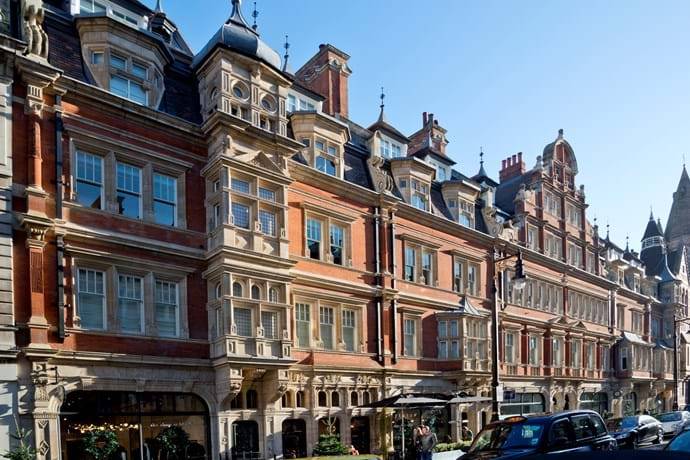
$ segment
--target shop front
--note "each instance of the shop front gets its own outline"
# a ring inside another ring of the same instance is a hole
[[[203,400],[196,395],[183,393],[123,392],[97,391],[75,391],[67,395],[60,411],[60,425],[62,460],[88,460],[92,458],[87,452],[93,449],[107,449],[111,454],[110,458],[123,458],[134,460],[153,460],[173,458],[180,460],[204,460],[210,458],[209,410]]]

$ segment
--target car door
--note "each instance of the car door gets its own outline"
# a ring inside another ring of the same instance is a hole
[[[653,441],[658,435],[658,429],[657,424],[655,419],[649,416],[641,416],[640,418],[643,424],[644,428],[644,435],[642,439],[646,442]]]
[[[579,450],[575,439],[575,432],[571,421],[568,417],[564,417],[553,422],[551,426],[548,439],[548,443],[545,450],[549,453],[558,453],[578,451]]]
[[[595,428],[591,421],[589,414],[583,414],[573,415],[570,417],[575,434],[575,443],[579,451],[588,451],[593,450],[593,446],[596,434]]]
[[[608,432],[604,423],[600,416],[597,414],[589,414],[589,418],[595,433],[594,440],[591,447],[595,450],[609,450],[613,448],[613,440],[608,436]]]

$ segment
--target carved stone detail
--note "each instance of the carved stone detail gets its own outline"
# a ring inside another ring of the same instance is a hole
[[[24,21],[23,28],[24,39],[27,43],[27,47],[25,53],[27,55],[34,55],[40,58],[48,59],[49,43],[48,36],[43,28],[43,24],[45,13],[40,0],[24,0],[23,17]]]
[[[384,171],[382,168],[385,162],[384,158],[374,155],[372,155],[367,161],[370,174],[377,192],[391,194],[393,189],[394,184],[393,179],[388,172]]]

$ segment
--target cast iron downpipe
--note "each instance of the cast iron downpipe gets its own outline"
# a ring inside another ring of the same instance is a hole
[[[375,240],[375,262],[376,284],[380,289],[382,285],[381,266],[380,239],[381,230],[380,229],[381,223],[380,208],[375,206],[374,222]],[[382,297],[378,296],[376,302],[376,317],[377,339],[377,360],[379,363],[383,363],[383,342],[382,319],[381,311],[382,301]]]
[[[63,217],[62,210],[63,188],[63,182],[62,178],[63,168],[63,145],[62,141],[63,129],[63,125],[61,105],[61,95],[55,95],[55,104],[57,108],[55,112],[55,141],[56,163],[56,169],[55,218],[60,221]],[[58,235],[56,239],[56,244],[57,248],[56,252],[57,280],[57,303],[58,325],[58,336],[60,340],[64,340],[65,336],[64,288],[64,267],[63,263],[64,255],[64,240],[62,235]]]
[[[392,272],[391,285],[392,289],[397,289],[396,274],[396,256],[395,243],[396,231],[394,219],[394,212],[390,212],[390,248],[391,274]],[[397,299],[394,298],[392,302],[391,342],[392,350],[392,363],[397,363],[397,358],[398,354],[397,347]]]

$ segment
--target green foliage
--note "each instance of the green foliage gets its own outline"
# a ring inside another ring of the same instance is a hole
[[[188,433],[179,426],[173,425],[160,432],[156,438],[160,445],[163,451],[167,454],[167,458],[171,459],[174,458],[183,458],[186,449],[190,442]]]
[[[314,448],[313,453],[314,456],[329,456],[344,455],[348,453],[349,449],[341,443],[338,435],[334,434],[323,434],[319,436],[319,441]]]
[[[113,431],[105,429],[97,429],[88,432],[82,440],[84,452],[89,454],[96,460],[102,460],[106,459],[118,449],[119,443],[117,436]]]
[[[466,441],[462,442],[452,443],[440,443],[435,446],[434,452],[441,452],[457,450],[466,450],[472,442]]]
[[[30,437],[31,431],[20,427],[16,419],[15,422],[16,429],[15,434],[10,435],[13,439],[17,441],[17,447],[11,451],[7,451],[2,457],[12,460],[36,460],[36,451],[31,446]]]

